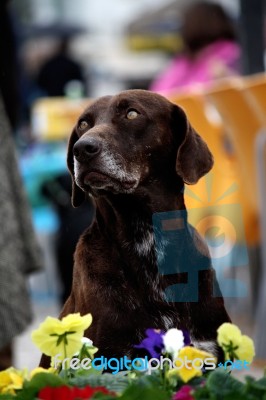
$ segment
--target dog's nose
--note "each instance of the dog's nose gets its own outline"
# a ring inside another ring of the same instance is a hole
[[[102,147],[101,142],[94,138],[90,138],[86,139],[81,139],[76,142],[73,148],[73,153],[75,157],[78,161],[86,160],[91,158],[95,156],[100,152]]]

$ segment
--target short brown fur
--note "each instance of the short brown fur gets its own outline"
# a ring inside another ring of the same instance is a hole
[[[114,96],[108,96],[98,99],[84,111],[74,129],[69,141],[68,164],[73,180],[73,205],[78,206],[87,194],[94,198],[96,210],[95,220],[79,240],[76,250],[72,292],[61,313],[61,317],[73,312],[91,313],[93,317],[92,325],[85,333],[99,349],[100,354],[108,357],[133,356],[134,350],[133,345],[139,343],[144,336],[146,328],[158,328],[164,330],[174,327],[185,329],[190,333],[192,340],[203,342],[216,341],[216,331],[220,324],[230,320],[224,307],[223,297],[213,297],[213,287],[218,287],[206,245],[197,233],[187,223],[183,193],[184,182],[192,184],[209,171],[213,164],[212,156],[206,144],[190,125],[183,110],[159,95],[143,90],[129,90]],[[152,214],[183,209],[185,247],[196,264],[202,256],[207,260],[206,269],[199,271],[199,301],[167,302],[164,297],[164,291],[170,285],[187,282],[187,274],[177,270],[175,274],[163,275],[158,273],[157,255],[153,240]],[[43,357],[42,365],[47,366],[47,358]]]

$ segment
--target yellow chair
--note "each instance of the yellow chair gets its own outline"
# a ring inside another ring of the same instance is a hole
[[[196,93],[186,95],[178,95],[169,97],[170,100],[180,106],[185,110],[191,124],[207,143],[214,157],[214,166],[211,172],[194,186],[186,187],[185,194],[185,199],[187,207],[189,211],[188,215],[191,223],[198,228],[201,234],[204,234],[211,225],[215,226],[215,218],[218,226],[222,227],[226,234],[230,236],[231,229],[227,222],[228,220],[234,221],[234,225],[242,222],[235,219],[235,209],[231,206],[240,204],[243,198],[239,167],[236,156],[232,151],[224,128],[221,123],[213,115],[213,110],[204,98],[202,94]],[[253,215],[246,211],[249,209],[245,206],[245,230],[247,231],[250,224],[252,223]],[[234,226],[238,232],[242,232],[244,228]],[[245,237],[237,237],[238,242],[244,241]],[[205,219],[206,225],[199,222]],[[223,213],[225,213],[225,219],[222,223]]]
[[[40,98],[33,104],[31,112],[31,118],[33,134],[39,141],[50,141],[63,140],[68,138],[78,118],[81,113],[89,103],[91,99],[70,99],[62,97],[54,97],[50,98]]]
[[[266,73],[257,74],[243,78],[243,86],[241,90],[244,92],[247,98],[250,103],[260,114],[262,118],[266,121]]]
[[[214,104],[228,129],[228,134],[233,145],[234,149],[239,165],[239,170],[241,181],[241,189],[243,192],[243,196],[240,200],[244,210],[244,219],[249,215],[249,222],[246,232],[247,240],[250,245],[258,243],[260,235],[259,230],[259,215],[258,192],[256,166],[255,143],[256,137],[264,125],[264,121],[255,104],[251,104],[250,100],[243,89],[244,84],[241,78],[223,81],[217,84],[205,92],[206,98]],[[245,224],[247,227],[247,220]]]

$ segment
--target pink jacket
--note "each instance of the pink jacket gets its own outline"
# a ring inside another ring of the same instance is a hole
[[[193,60],[184,55],[176,57],[165,70],[157,78],[151,85],[150,90],[160,92],[165,92],[183,88],[190,89],[197,84],[204,84],[219,78],[234,75],[239,75],[240,71],[240,46],[234,42],[222,40],[212,44],[204,48]]]

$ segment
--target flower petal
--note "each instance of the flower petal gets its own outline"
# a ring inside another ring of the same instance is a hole
[[[255,349],[253,340],[249,337],[245,335],[242,335],[241,341],[238,348],[235,352],[239,360],[246,361],[251,363],[252,362],[255,355]]]
[[[179,330],[175,328],[172,328],[167,331],[163,337],[163,340],[165,352],[171,354],[173,358],[177,357],[179,351],[184,345],[184,336],[182,330]]]
[[[163,339],[162,339],[164,332],[159,330],[149,329],[147,329],[145,333],[147,337],[143,339],[141,343],[138,345],[133,346],[138,349],[142,349],[145,350],[150,353],[151,357],[155,358],[159,358],[161,354],[163,347]]]
[[[61,320],[55,318],[49,317],[41,324],[37,330],[33,331],[31,337],[34,344],[45,354],[49,356],[53,356],[60,354],[64,357],[71,357],[77,351],[79,351],[82,346],[81,340],[84,334],[84,330],[90,326],[92,322],[92,317],[90,313],[81,317],[79,312],[75,314],[70,314]]]
[[[237,346],[240,344],[241,340],[241,332],[239,328],[235,325],[231,323],[224,323],[218,328],[217,333],[218,333],[217,340],[218,344],[222,347],[229,345],[231,344],[232,342],[233,346]]]

